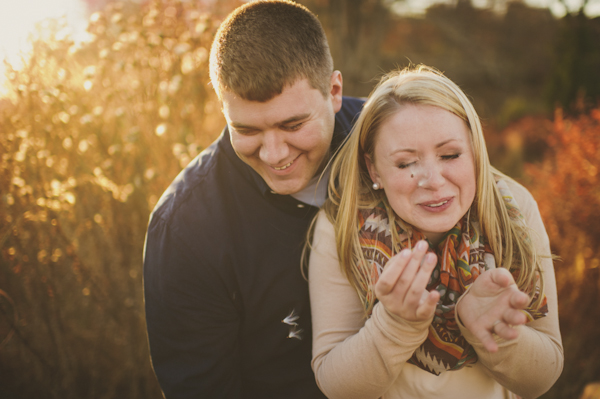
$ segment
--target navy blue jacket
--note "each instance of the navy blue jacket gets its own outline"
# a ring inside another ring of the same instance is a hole
[[[151,215],[145,247],[144,280],[146,317],[151,356],[154,370],[167,399],[208,398],[287,398],[325,398],[317,387],[311,365],[312,330],[307,281],[301,275],[300,258],[308,226],[318,209],[302,203],[290,196],[273,194],[262,178],[234,154],[227,127],[221,136],[186,167],[165,192]],[[361,100],[344,97],[341,110],[337,114],[331,149],[336,149],[347,135],[363,104]]]

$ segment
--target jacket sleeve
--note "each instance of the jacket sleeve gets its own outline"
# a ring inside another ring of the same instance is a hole
[[[519,338],[507,342],[497,337],[499,349],[495,354],[486,351],[476,337],[459,322],[459,328],[466,339],[472,344],[478,355],[480,362],[485,366],[488,373],[503,386],[525,399],[538,397],[550,389],[562,372],[564,360],[562,343],[559,326],[556,282],[552,259],[549,257],[550,253],[549,239],[543,224],[536,202],[528,191],[520,185],[509,181],[509,186],[532,233],[532,239],[538,252],[543,255],[542,265],[548,308],[548,315],[519,327]]]
[[[406,362],[426,338],[431,320],[417,323],[408,322],[391,315],[380,303],[375,304],[371,318],[366,319],[365,313],[358,296],[339,266],[333,226],[321,210],[316,224],[309,264],[309,284],[313,324],[313,355],[312,366],[319,386],[328,398],[359,399],[378,398],[383,395],[397,378]]]
[[[186,246],[184,237],[178,237],[161,218],[153,218],[149,227],[145,245],[144,268],[144,290],[147,328],[152,364],[156,375],[166,399],[217,398],[240,398],[239,347],[238,334],[240,323],[239,314],[221,276],[216,271],[214,265],[208,265],[206,260],[198,255],[199,249]]]

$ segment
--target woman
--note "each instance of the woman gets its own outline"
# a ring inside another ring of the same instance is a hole
[[[329,198],[316,220],[309,264],[309,281],[313,322],[313,368],[320,388],[330,398],[479,398],[536,397],[547,391],[559,376],[564,362],[559,329],[555,280],[548,239],[535,201],[525,188],[490,166],[480,122],[471,103],[459,87],[437,71],[423,66],[387,75],[370,96],[352,134],[333,165]]]

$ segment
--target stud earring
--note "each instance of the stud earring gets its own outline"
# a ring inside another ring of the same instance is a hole
[[[379,190],[380,186],[378,183],[373,183],[372,188],[375,190]]]

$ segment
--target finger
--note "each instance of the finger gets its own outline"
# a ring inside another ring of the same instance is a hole
[[[509,302],[511,306],[512,307],[516,309],[522,309],[526,307],[529,303],[530,299],[528,295],[521,291],[515,286]]]
[[[498,336],[503,339],[508,340],[513,340],[517,338],[519,334],[518,330],[512,326],[504,322],[500,322],[493,327],[493,332]]]
[[[524,324],[527,322],[527,318],[523,312],[523,311],[515,309],[508,309],[504,314],[501,321],[509,325],[516,326]]]
[[[427,241],[419,241],[415,247],[412,253],[412,257],[400,276],[395,288],[399,293],[402,293],[402,300],[404,300],[422,263],[428,247]],[[420,290],[417,294],[420,295]]]
[[[479,340],[483,345],[486,350],[493,353],[498,350],[498,346],[491,332],[484,328],[482,328],[472,332]]]
[[[384,269],[375,287],[375,292],[378,297],[381,297],[389,294],[394,288],[398,279],[404,270],[410,259],[412,251],[409,249],[405,249],[393,257],[392,257]]]
[[[505,288],[515,283],[514,279],[508,270],[504,268],[499,268],[490,270],[492,279],[493,282],[503,288]]]
[[[439,292],[435,290],[430,292],[424,291],[420,302],[416,312],[417,319],[423,320],[432,317],[435,311],[437,304],[439,300],[440,296]]]
[[[434,253],[429,253],[424,256],[423,261],[418,270],[413,280],[408,289],[408,291],[405,297],[405,301],[409,307],[410,306],[416,309],[420,302],[424,291],[426,292],[427,285],[430,279],[432,272],[436,265],[437,261],[437,257]]]

